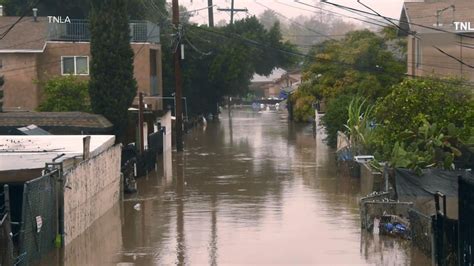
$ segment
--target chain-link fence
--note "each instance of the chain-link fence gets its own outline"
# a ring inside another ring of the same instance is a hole
[[[412,240],[412,243],[428,256],[431,257],[432,253],[433,237],[432,232],[432,218],[429,216],[413,208],[408,210],[410,225],[410,236]]]
[[[13,264],[13,245],[11,235],[11,228],[9,208],[9,200],[8,185],[3,186],[5,187],[0,187],[0,266],[9,266]]]
[[[31,261],[39,258],[50,250],[54,248],[56,239],[58,234],[58,198],[57,185],[56,183],[58,172],[54,171],[41,177],[28,181],[24,185],[23,195],[22,218],[20,235],[19,254],[24,255],[24,259],[18,262],[20,265],[24,265]]]

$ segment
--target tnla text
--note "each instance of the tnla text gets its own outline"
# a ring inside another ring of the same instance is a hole
[[[49,23],[58,23],[62,24],[71,23],[71,21],[69,17],[67,15],[64,19],[60,16],[48,16],[48,19]]]
[[[474,28],[471,28],[471,22],[453,22],[455,27],[455,30],[458,31],[474,31]]]

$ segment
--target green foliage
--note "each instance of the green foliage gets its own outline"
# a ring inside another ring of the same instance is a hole
[[[441,128],[447,129],[449,124],[453,124],[456,127],[463,128],[462,138],[470,136],[470,131],[474,126],[474,104],[472,92],[472,88],[467,88],[460,80],[437,80],[432,78],[420,79],[406,79],[401,83],[393,87],[392,93],[376,104],[375,113],[377,119],[382,125],[382,130],[381,135],[383,135],[384,141],[392,146],[399,140],[405,130],[416,132],[423,125],[425,121],[431,124],[435,123]]]
[[[335,147],[337,143],[337,132],[339,131],[343,132],[346,128],[345,125],[348,120],[348,107],[352,100],[353,100],[353,96],[347,95],[341,95],[329,101],[325,115],[322,118],[322,122],[325,127],[327,134],[327,142],[330,147]]]
[[[463,155],[461,149],[469,151],[469,147],[473,147],[472,135],[474,131],[474,104],[472,92],[472,88],[465,85],[462,80],[448,79],[438,80],[433,78],[407,79],[394,87],[391,94],[377,102],[375,109],[375,116],[379,123],[374,140],[372,144],[377,158],[389,161],[392,166],[412,168],[419,172],[421,168],[432,167],[451,169],[453,165],[453,161]]]
[[[413,169],[420,173],[422,168],[435,167],[446,169],[453,169],[453,162],[456,157],[460,157],[463,153],[455,146],[459,145],[459,132],[452,123],[448,125],[448,131],[444,128],[440,127],[436,124],[430,124],[425,120],[415,133],[406,129],[400,136],[401,140],[396,142],[391,153],[389,162],[392,167],[400,167]],[[442,132],[449,132],[447,135]]]
[[[43,90],[43,100],[39,106],[37,111],[52,112],[62,112],[75,111],[90,112],[90,102],[88,90],[88,82],[77,78],[73,76],[60,76],[58,77],[52,78],[42,84]]]
[[[134,54],[130,46],[129,23],[127,12],[127,0],[112,0],[106,1],[94,0],[92,6],[90,22],[91,40],[91,51],[92,59],[90,68],[91,72],[89,87],[92,108],[95,113],[102,114],[114,124],[114,130],[117,135],[121,136],[126,125],[128,109],[132,103],[137,91],[137,85],[133,73],[133,62]]]
[[[349,32],[343,40],[329,40],[313,47],[310,53],[314,59],[305,63],[306,67],[303,78],[312,81],[317,89],[316,95],[321,98],[329,99],[334,98],[341,94],[364,95],[369,101],[373,101],[379,97],[387,95],[390,91],[390,87],[400,81],[405,71],[406,65],[395,57],[392,51],[387,48],[386,40],[374,33],[367,30]]]
[[[372,113],[373,109],[373,105],[368,104],[364,98],[358,97],[353,98],[348,107],[348,116],[347,123],[344,125],[347,131],[345,131],[349,138],[350,142],[350,147],[354,155],[367,154],[369,151],[369,146],[372,139],[374,135],[374,131],[371,124],[373,118]]]
[[[291,95],[290,101],[291,101],[294,107],[293,108],[293,119],[297,121],[310,121],[314,120],[314,114],[315,110],[313,109],[313,105],[316,101],[315,97],[311,95],[301,95],[301,91],[297,91],[294,95]]]
[[[323,122],[326,126],[328,145],[336,146],[337,136],[337,131],[344,131],[348,117],[347,108],[354,95],[363,95],[367,105],[388,94],[392,85],[398,83],[403,76],[406,67],[402,60],[397,59],[393,53],[387,46],[387,39],[367,30],[349,32],[342,40],[329,40],[313,46],[309,53],[311,59],[304,61],[303,83],[300,87],[303,96],[312,95],[318,100],[329,102]],[[367,150],[371,142],[364,140],[361,149]]]
[[[194,46],[198,47],[200,51],[190,48],[186,50],[187,58],[183,61],[184,95],[187,97],[190,111],[195,114],[204,113],[217,113],[216,105],[223,100],[224,96],[244,96],[248,94],[248,88],[254,73],[268,76],[275,67],[285,67],[294,64],[294,58],[275,49],[280,49],[292,51],[293,46],[282,41],[279,24],[275,24],[268,31],[254,16],[241,20],[235,21],[234,25],[229,25],[219,28],[209,28],[205,26],[188,25],[186,31],[187,37]],[[174,81],[169,77],[170,87],[174,87]],[[205,55],[201,52],[211,52]],[[164,78],[166,84],[167,78]]]

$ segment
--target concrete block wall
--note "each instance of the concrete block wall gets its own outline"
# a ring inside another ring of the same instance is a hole
[[[114,206],[92,224],[88,230],[76,238],[69,245],[64,248],[64,265],[115,265],[114,261],[109,257],[103,254],[116,254],[120,252],[122,248],[122,226],[120,216],[120,212],[121,204],[117,202]]]
[[[65,245],[68,245],[72,240],[76,238],[89,227],[101,216],[111,208],[120,199],[120,181],[121,145],[116,145],[93,157],[83,162],[69,172],[65,173],[66,185],[64,189],[64,217]]]
[[[361,193],[364,195],[370,194],[374,191],[382,191],[384,188],[383,184],[384,185],[382,173],[372,169],[368,164],[369,163],[359,163],[360,165],[360,172],[361,184],[360,182],[361,189]]]

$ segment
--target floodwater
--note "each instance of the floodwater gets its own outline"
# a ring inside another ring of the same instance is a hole
[[[44,264],[83,265],[210,265],[243,264],[260,265],[265,264],[294,265],[298,264],[317,265],[430,265],[430,261],[413,247],[408,241],[361,232],[358,205],[358,198],[362,197],[360,180],[337,175],[335,167],[335,154],[321,140],[320,131],[315,140],[312,125],[295,125],[287,122],[286,112],[267,111],[259,113],[244,109],[235,109],[230,117],[225,110],[219,122],[210,122],[206,128],[196,128],[185,137],[185,152],[161,157],[158,170],[138,180],[138,194],[125,196],[125,201],[117,205],[63,251],[60,256],[51,253]]]

